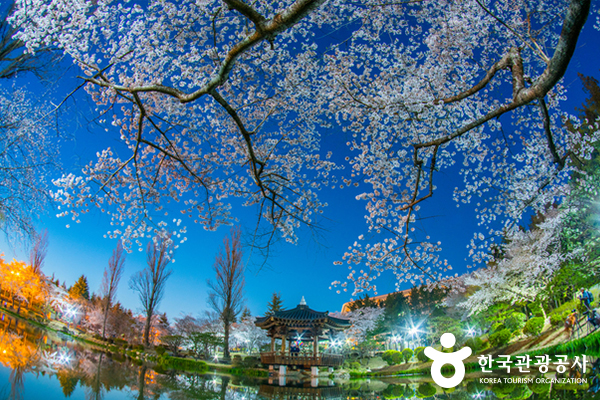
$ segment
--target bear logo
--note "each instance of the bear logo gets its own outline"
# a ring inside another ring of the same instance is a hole
[[[461,383],[465,375],[465,369],[463,361],[472,354],[471,348],[467,346],[458,351],[450,353],[444,353],[429,346],[424,349],[424,354],[433,361],[431,368],[431,375],[435,383],[444,388],[452,388]],[[447,348],[453,347],[456,341],[455,336],[451,333],[445,333],[441,336],[440,340],[442,347]],[[455,372],[451,378],[445,378],[441,372],[442,367],[447,364],[454,366]]]

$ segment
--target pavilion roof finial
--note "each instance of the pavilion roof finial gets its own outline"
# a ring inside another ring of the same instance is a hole
[[[306,306],[307,304],[303,295],[302,298],[299,304],[300,305]]]

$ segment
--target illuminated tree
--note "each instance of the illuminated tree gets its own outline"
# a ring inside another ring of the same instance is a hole
[[[245,347],[248,353],[255,351],[253,350],[259,351],[261,346],[269,342],[266,332],[264,329],[258,327],[254,324],[255,318],[251,316],[241,319],[241,321],[233,326],[231,335],[234,341],[239,345]]]
[[[365,307],[344,314],[338,313],[332,313],[331,315],[338,318],[349,319],[352,323],[351,328],[339,334],[339,337],[348,342],[352,342],[354,344],[359,344],[366,340],[371,332],[373,332],[384,315],[384,309],[377,307]]]
[[[69,289],[69,294],[75,299],[81,299],[88,300],[90,299],[89,288],[88,284],[87,279],[85,275],[81,275],[74,285]]]
[[[125,254],[121,242],[119,242],[116,248],[113,252],[108,265],[104,272],[101,291],[102,296],[105,303],[104,308],[104,315],[102,327],[102,337],[105,338],[106,323],[108,318],[108,313],[111,306],[114,302],[116,295],[116,293],[123,271],[125,259]]]
[[[133,275],[129,281],[129,285],[131,289],[137,292],[143,309],[145,313],[145,319],[143,333],[143,342],[147,347],[150,342],[150,332],[153,318],[162,299],[167,280],[173,271],[167,268],[173,254],[173,242],[170,237],[155,236],[152,240],[148,242],[146,252],[147,265],[145,269]]]
[[[495,303],[506,302],[510,304],[519,303],[531,303],[541,294],[556,272],[564,262],[572,258],[575,254],[560,251],[560,233],[564,225],[568,210],[552,208],[545,215],[543,222],[533,229],[527,231],[523,230],[513,236],[511,241],[504,244],[503,249],[504,256],[487,267],[479,269],[462,277],[464,285],[479,288],[476,292],[469,296],[467,300],[458,305],[469,310],[470,314],[477,313],[486,309]]]
[[[243,304],[243,293],[245,284],[244,273],[244,266],[242,260],[242,251],[240,239],[241,232],[239,228],[235,228],[231,230],[230,237],[225,237],[223,246],[216,258],[213,266],[216,276],[214,281],[206,281],[210,289],[208,303],[218,314],[224,330],[224,358],[229,360],[229,343],[230,329],[231,325],[242,310]]]
[[[493,238],[516,233],[521,216],[564,197],[561,187],[570,175],[577,159],[589,159],[599,132],[583,137],[566,129],[560,105],[566,94],[561,82],[590,11],[590,0],[528,2],[524,0],[400,1],[291,0],[249,3],[238,0],[151,1],[145,4],[80,1],[75,8],[68,0],[19,0],[11,21],[19,30],[16,37],[34,51],[51,43],[64,51],[83,72],[86,88],[102,112],[112,112],[111,125],[129,151],[103,149],[79,176],[69,174],[56,181],[55,198],[67,207],[62,213],[77,220],[93,206],[107,212],[117,227],[111,234],[133,244],[156,229],[187,231],[181,219],[166,220],[164,202],[209,230],[232,222],[231,199],[241,197],[244,205],[257,206],[258,232],[267,227],[264,246],[271,244],[275,233],[294,243],[299,225],[314,225],[326,204],[319,198],[319,189],[343,186],[359,186],[358,200],[365,202],[366,234],[359,236],[342,258],[350,267],[346,280],[332,283],[343,291],[352,283],[355,293],[373,289],[372,280],[389,270],[399,282],[436,281],[452,269],[439,257],[440,243],[415,231],[414,223],[427,212],[424,201],[434,195],[438,173],[459,164],[464,182],[453,194],[458,204],[472,203],[484,228],[474,236],[470,249],[474,264],[488,261]],[[335,158],[321,144],[321,136],[334,129],[344,132],[348,150]]]

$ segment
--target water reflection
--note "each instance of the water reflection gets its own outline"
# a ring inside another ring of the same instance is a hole
[[[288,380],[283,387],[279,379],[260,380],[211,374],[203,375],[188,373],[158,373],[149,365],[139,365],[120,354],[112,355],[96,351],[60,334],[47,332],[20,321],[0,314],[0,382],[9,382],[5,387],[0,387],[0,399],[60,398],[106,400],[117,399],[170,399],[174,400],[195,399],[235,400],[294,399],[415,399],[420,398],[453,399],[529,399],[533,400],[568,399],[600,399],[600,359],[592,356],[592,362],[585,374],[575,371],[573,377],[584,377],[589,380],[584,384],[553,384],[547,383],[483,385],[477,379],[464,382],[454,390],[442,390],[429,379],[405,379],[393,378],[374,380],[333,381],[329,379],[311,380]]]

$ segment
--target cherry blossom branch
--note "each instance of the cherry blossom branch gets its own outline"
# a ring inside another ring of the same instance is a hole
[[[415,144],[414,148],[430,147],[447,143],[481,125],[510,111],[543,97],[555,86],[564,74],[575,49],[578,37],[589,13],[590,0],[571,0],[560,37],[553,56],[542,74],[529,88],[525,88],[523,82],[523,73],[522,65],[514,61],[511,65],[513,69],[513,101],[497,108],[484,116],[473,121],[458,129],[451,134],[428,142]],[[485,79],[472,89],[449,99],[457,98],[459,100],[465,97],[476,88],[481,89],[480,85]],[[513,52],[512,58],[517,57]]]
[[[487,13],[495,19],[502,25],[512,33],[528,47],[535,53],[539,55],[542,60],[547,63],[549,62],[549,59],[545,53],[541,51],[541,50],[535,41],[534,42],[536,45],[536,49],[532,46],[517,32],[512,28],[493,13],[478,0],[476,0],[479,6]]]
[[[205,95],[209,94],[218,87],[223,85],[229,79],[229,74],[233,68],[238,58],[247,51],[265,39],[269,39],[284,31],[298,22],[313,10],[319,7],[326,0],[298,0],[282,13],[276,15],[270,20],[264,23],[262,31],[255,31],[252,35],[248,35],[234,46],[227,54],[218,72],[202,87],[191,93],[186,93],[176,88],[160,84],[149,85],[136,87],[123,86],[99,81],[90,77],[88,81],[101,86],[132,93],[147,92],[156,92],[165,94],[173,97],[177,99],[182,103],[187,103],[196,100]]]
[[[543,119],[544,130],[550,151],[553,157],[554,163],[558,164],[559,170],[563,169],[565,165],[566,159],[569,153],[565,154],[565,156],[561,158],[558,154],[551,130],[550,123],[550,118],[547,107],[546,103],[543,97],[539,99],[539,104]]]
[[[246,4],[239,0],[223,0],[230,8],[238,11],[245,16],[254,23],[256,28],[258,32],[262,32],[266,19],[251,6]]]

